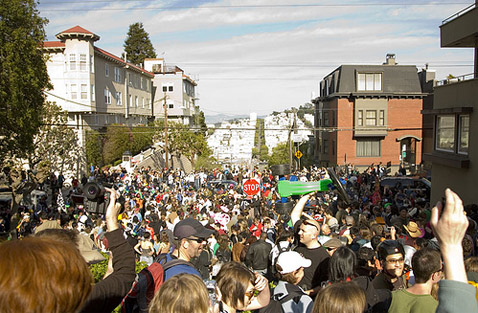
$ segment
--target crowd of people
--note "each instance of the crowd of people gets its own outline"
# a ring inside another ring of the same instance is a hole
[[[458,196],[450,190],[446,190],[446,202],[430,206],[429,189],[400,186],[381,186],[380,182],[386,172],[382,166],[372,166],[361,173],[350,167],[336,169],[341,187],[331,185],[329,191],[282,198],[276,187],[279,180],[306,182],[329,178],[332,174],[325,168],[310,167],[290,174],[277,176],[269,170],[234,168],[189,173],[175,169],[154,170],[142,168],[130,173],[122,169],[93,170],[88,177],[73,178],[67,189],[64,185],[65,178],[53,176],[41,187],[48,193],[34,205],[21,207],[18,214],[17,237],[0,244],[0,267],[7,270],[0,275],[0,312],[112,312],[120,303],[124,312],[234,312],[238,311],[330,313],[337,312],[476,312],[478,293],[478,205],[464,206]],[[106,259],[99,251],[110,253],[108,271],[101,281],[94,285],[87,265]],[[249,196],[241,190],[245,179],[255,179],[262,185],[258,195]],[[145,262],[149,276],[135,274],[135,262]],[[93,184],[98,195],[92,200],[87,187]]]

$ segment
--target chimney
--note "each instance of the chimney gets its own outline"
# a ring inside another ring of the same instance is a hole
[[[386,55],[386,62],[382,64],[384,65],[396,65],[395,56],[395,54],[390,53]]]

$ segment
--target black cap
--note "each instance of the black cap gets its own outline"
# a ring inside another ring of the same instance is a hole
[[[214,231],[206,228],[198,221],[192,218],[186,218],[175,225],[173,234],[176,239],[180,239],[188,237],[193,236],[200,238],[206,238],[210,236]]]

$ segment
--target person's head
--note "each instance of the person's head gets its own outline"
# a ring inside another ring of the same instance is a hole
[[[357,256],[358,267],[365,268],[371,268],[375,267],[374,260],[375,254],[373,249],[366,247],[361,246],[363,247],[360,247],[356,254]]]
[[[321,289],[316,298],[314,304],[312,311],[314,313],[341,313],[345,312],[350,313],[363,313],[367,305],[365,293],[355,282],[341,282],[340,283],[336,283]]]
[[[323,244],[324,247],[327,251],[330,256],[332,256],[337,249],[338,248],[344,246],[344,245],[340,239],[336,238],[331,238]]]
[[[200,222],[191,218],[187,218],[182,220],[175,225],[173,235],[174,233],[174,239],[176,240],[179,253],[179,257],[188,261],[193,257],[197,257],[201,254],[202,250],[207,238],[213,233],[213,231],[205,228]]]
[[[318,222],[312,219],[305,219],[300,226],[299,234],[301,243],[308,247],[309,246],[317,243],[318,241],[318,236],[320,232],[320,226]]]
[[[346,281],[348,278],[352,278],[354,276],[357,265],[357,259],[355,253],[349,248],[344,246],[336,249],[335,253],[331,257],[329,263],[329,280],[333,283],[342,281]]]
[[[87,264],[74,244],[45,238],[30,237],[22,240],[6,242],[0,245],[0,266],[2,270],[0,276],[0,312],[40,312],[73,313],[78,312],[92,290],[93,278]]]
[[[413,272],[415,276],[415,282],[421,284],[428,282],[431,278],[433,282],[438,282],[440,278],[443,271],[440,253],[437,250],[430,248],[419,249],[413,256],[412,259],[412,266]]]
[[[384,273],[393,278],[399,277],[403,274],[404,266],[404,259],[405,253],[402,244],[395,240],[386,240],[381,243],[377,246],[379,260],[381,261]]]
[[[209,308],[209,298],[207,289],[201,278],[195,275],[183,273],[172,277],[163,283],[151,302],[149,306],[149,313],[187,313],[192,312],[207,313]]]
[[[355,221],[353,216],[348,215],[346,216],[345,217],[345,223],[347,227],[351,227],[355,225]]]
[[[293,251],[287,251],[280,254],[277,259],[276,268],[281,280],[288,282],[295,285],[304,277],[304,268],[311,266],[311,260],[305,258],[297,252]]]
[[[219,300],[228,305],[228,306],[237,310],[241,310],[248,306],[248,304],[252,301],[254,292],[255,274],[243,265],[236,262],[230,262],[223,265],[217,275],[216,280]]]
[[[322,235],[326,236],[330,235],[331,231],[330,226],[328,224],[324,223],[321,227],[321,231]]]
[[[465,268],[466,272],[478,272],[478,256],[472,256],[474,257],[469,257],[465,259],[464,264],[465,262]]]

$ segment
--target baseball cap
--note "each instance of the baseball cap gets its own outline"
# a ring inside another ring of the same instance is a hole
[[[186,218],[175,225],[173,234],[175,238],[179,239],[186,238],[191,236],[195,236],[199,238],[206,238],[210,236],[214,231],[206,228],[198,221],[192,218]]]
[[[312,264],[311,260],[304,258],[302,255],[295,251],[287,251],[282,253],[278,256],[276,264],[280,266],[281,269],[280,274],[284,274],[291,273],[302,267],[308,267]]]
[[[322,245],[326,248],[338,248],[344,246],[344,245],[341,240],[340,240],[337,238],[331,238]]]

